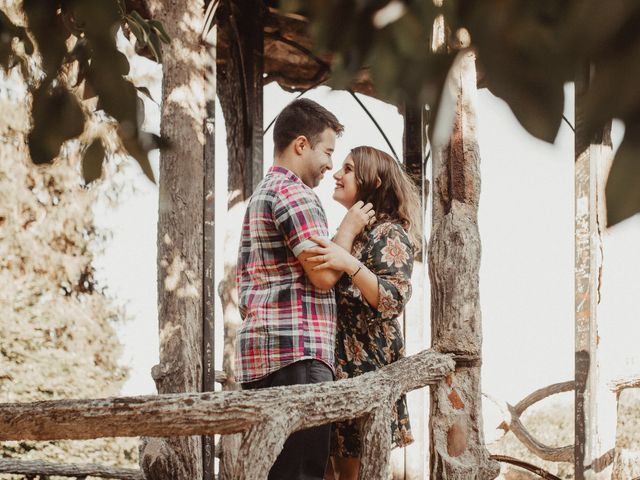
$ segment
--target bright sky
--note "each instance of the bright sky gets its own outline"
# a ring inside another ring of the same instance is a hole
[[[483,318],[483,390],[493,397],[514,403],[538,388],[573,378],[574,339],[573,290],[573,133],[564,123],[555,144],[549,145],[530,136],[521,128],[505,104],[485,90],[478,93],[478,119],[482,182],[479,221],[482,242],[481,303]],[[118,209],[99,209],[99,220],[115,232],[98,263],[98,272],[110,292],[127,305],[132,320],[119,329],[125,347],[123,361],[133,368],[122,394],[155,393],[149,370],[157,361],[156,252],[157,190],[132,165],[131,178],[138,189]],[[635,299],[640,291],[640,249],[640,215],[635,216],[608,232],[605,238],[602,298],[599,313],[601,383],[603,387],[603,409],[611,413],[614,397],[606,388],[607,381],[625,374],[640,372],[640,354],[637,349],[640,327]],[[348,93],[320,88],[306,94],[335,113],[346,127],[345,134],[338,140],[334,157],[334,171],[338,169],[349,148],[363,144],[390,150],[370,120]],[[395,108],[373,99],[361,97],[386,132],[398,154],[402,151],[402,119]],[[326,174],[317,191],[326,209],[331,228],[336,228],[345,210],[332,200],[333,180]],[[272,84],[265,88],[265,127],[293,96]],[[216,142],[217,154],[216,192],[226,192],[226,159],[224,132],[218,132]],[[489,433],[499,422],[489,403],[485,401],[485,425]],[[265,137],[265,167],[272,163],[271,130]],[[149,125],[157,130],[157,106],[147,103]],[[216,218],[221,220],[226,197],[218,194]],[[241,221],[238,214],[228,225],[236,235]],[[614,145],[619,143],[623,127],[614,124]],[[217,255],[216,276],[221,274],[222,255]],[[223,238],[220,227],[216,232],[218,252]],[[573,106],[568,103],[565,114],[571,121]],[[160,98],[157,85],[152,91],[154,98]],[[429,325],[427,296],[425,323]],[[215,319],[223,319],[218,307]],[[216,115],[220,126],[222,116],[219,110]],[[221,351],[218,334],[217,352]]]

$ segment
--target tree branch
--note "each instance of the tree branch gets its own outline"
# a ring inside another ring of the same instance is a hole
[[[249,391],[232,391],[159,395],[155,396],[121,397],[91,400],[66,400],[26,403],[0,404],[0,440],[28,440],[82,439],[120,436],[152,436],[169,437],[174,436],[245,432],[275,415],[296,419],[291,423],[296,430],[361,416],[371,413],[389,399],[395,400],[406,392],[438,382],[454,369],[454,363],[450,355],[426,350],[420,353],[356,378],[333,382]]]
[[[51,476],[82,477],[90,476],[94,477],[118,479],[123,480],[145,480],[141,470],[133,469],[119,468],[94,464],[59,464],[42,461],[32,461],[9,459],[0,459],[0,473],[20,474],[25,476],[34,475],[42,476],[44,475]]]
[[[637,376],[633,376],[616,380],[610,383],[609,385],[611,389],[615,394],[619,394],[623,390],[627,388],[636,388],[640,387],[640,375],[635,375]]]
[[[504,463],[508,463],[519,467],[529,471],[537,475],[546,480],[561,480],[560,478],[541,468],[527,462],[512,457],[501,455],[491,455],[491,458],[497,461]]]

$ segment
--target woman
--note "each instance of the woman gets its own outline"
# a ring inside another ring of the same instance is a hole
[[[316,262],[314,269],[331,268],[346,273],[335,286],[338,314],[338,323],[336,345],[336,371],[338,379],[353,377],[379,368],[403,357],[404,349],[402,333],[397,319],[401,314],[411,294],[411,279],[414,251],[421,243],[421,222],[420,203],[417,188],[398,163],[390,155],[371,147],[362,146],[353,149],[344,161],[342,168],[334,176],[336,186],[333,198],[349,210],[358,201],[372,203],[375,216],[371,225],[355,239],[351,254],[335,244],[323,239],[313,238],[319,245],[307,250],[315,254],[306,261]],[[360,462],[361,442],[357,422],[353,420],[337,423],[334,427],[331,457],[336,480],[357,479]],[[405,396],[397,401],[391,419],[392,441],[402,448],[413,441],[410,429]]]

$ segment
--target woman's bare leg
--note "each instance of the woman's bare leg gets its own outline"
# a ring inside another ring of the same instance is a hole
[[[331,456],[331,462],[332,460],[336,480],[357,480],[358,478],[360,462],[360,458],[350,457]]]

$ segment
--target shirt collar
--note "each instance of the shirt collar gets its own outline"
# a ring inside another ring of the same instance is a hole
[[[273,165],[268,170],[267,174],[273,174],[284,175],[288,179],[294,182],[302,182],[302,180],[294,173],[290,170],[284,167],[280,166]]]

